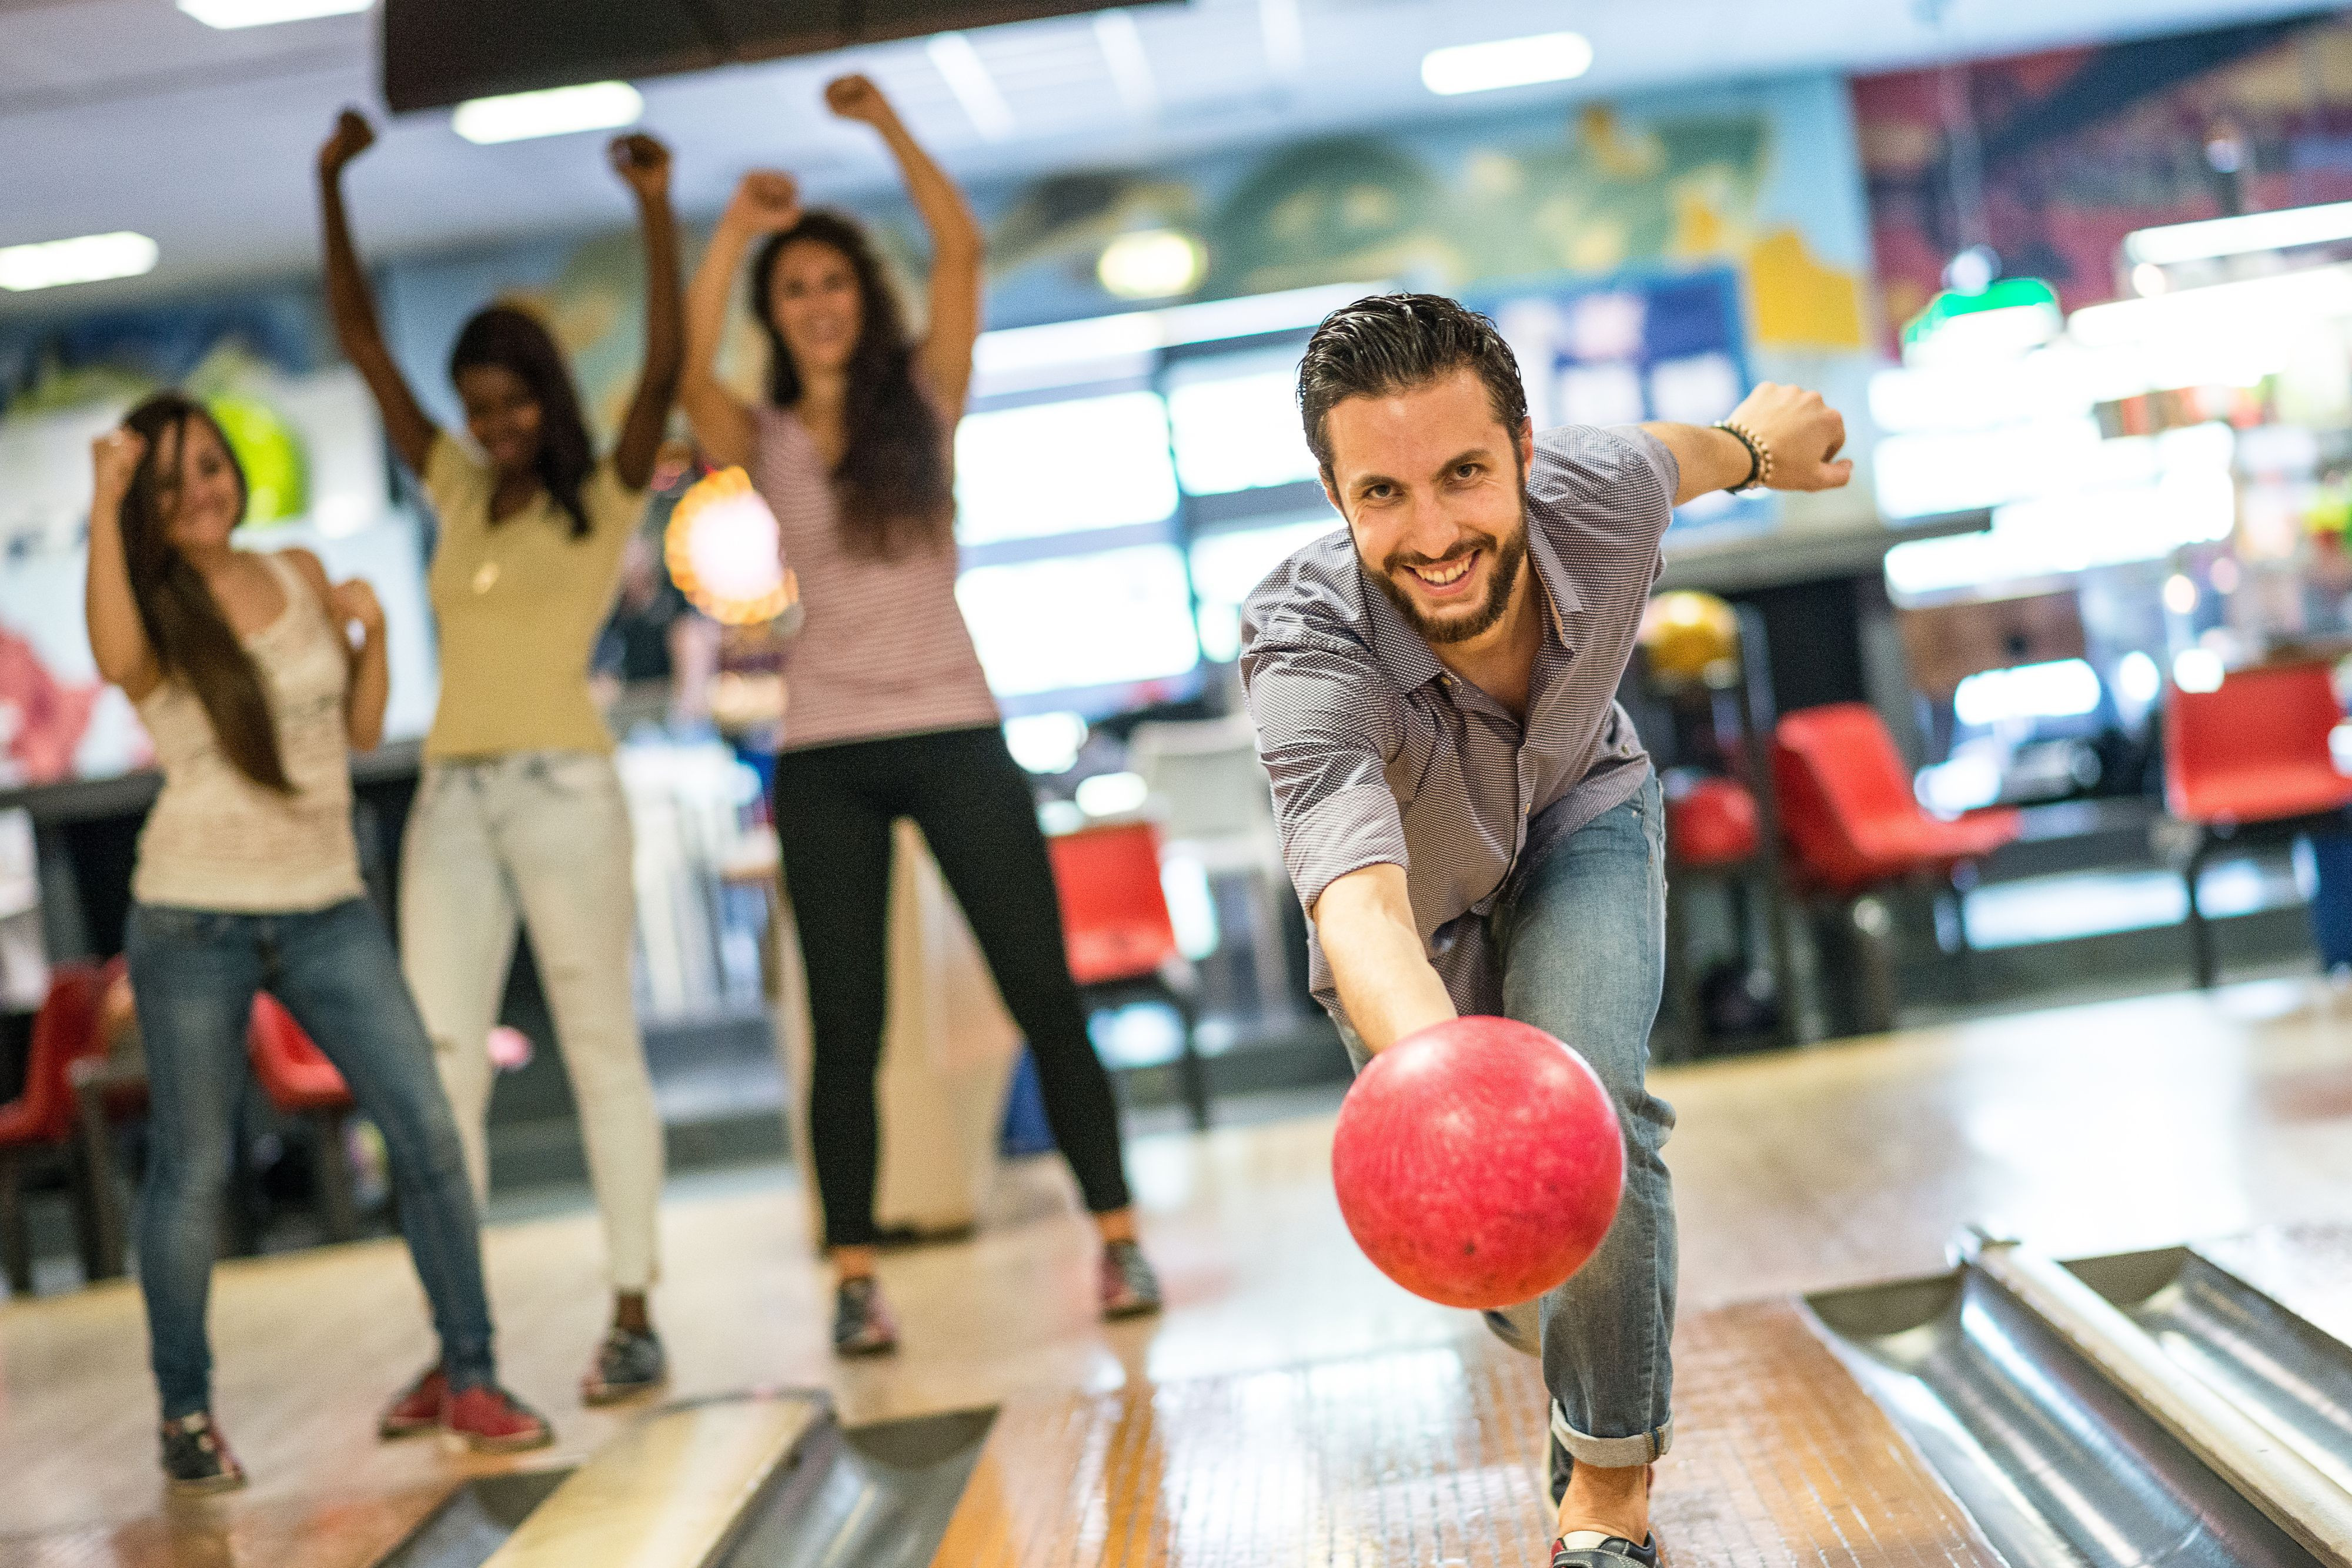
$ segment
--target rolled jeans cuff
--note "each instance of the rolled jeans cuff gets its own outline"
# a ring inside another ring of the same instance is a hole
[[[1663,1457],[1672,1448],[1673,1422],[1671,1416],[1660,1426],[1645,1433],[1618,1437],[1595,1437],[1577,1432],[1568,1421],[1559,1404],[1554,1400],[1550,1412],[1550,1433],[1574,1461],[1599,1469],[1615,1469],[1646,1465]]]

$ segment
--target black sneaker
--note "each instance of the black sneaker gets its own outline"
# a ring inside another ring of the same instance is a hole
[[[1122,1240],[1106,1243],[1099,1265],[1098,1288],[1102,1315],[1110,1321],[1158,1312],[1162,1305],[1160,1289],[1154,1272],[1135,1240]]]
[[[898,1336],[895,1322],[881,1298],[877,1281],[870,1277],[845,1280],[837,1286],[835,1316],[833,1328],[833,1345],[837,1355],[847,1356],[874,1355],[896,1351]]]
[[[173,1493],[200,1495],[227,1491],[244,1486],[247,1477],[206,1413],[200,1412],[161,1424],[161,1463]]]
[[[666,1350],[654,1332],[630,1330],[616,1325],[609,1331],[588,1374],[583,1378],[582,1396],[584,1405],[595,1406],[616,1403],[655,1390],[667,1381]]]
[[[1639,1546],[1622,1537],[1605,1535],[1598,1531],[1580,1531],[1553,1542],[1551,1568],[1627,1568],[1628,1563],[1637,1568],[1658,1568],[1658,1552],[1654,1534]]]

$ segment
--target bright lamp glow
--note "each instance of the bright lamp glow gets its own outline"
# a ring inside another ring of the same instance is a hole
[[[1090,732],[1086,720],[1076,712],[1053,711],[1007,718],[1002,725],[1008,749],[1024,769],[1031,774],[1059,775],[1075,766]]]
[[[2127,235],[2122,246],[2129,261],[2159,266],[2311,246],[2352,238],[2352,202],[2263,212],[2140,230]]]
[[[1189,293],[1198,284],[1205,269],[1206,256],[1200,244],[1190,235],[1167,228],[1123,234],[1108,244],[1097,263],[1097,277],[1106,290],[1118,298],[1138,299],[1160,298]]]
[[[633,125],[642,114],[643,101],[638,90],[626,82],[610,81],[474,99],[459,104],[452,115],[452,126],[458,135],[476,144],[493,144],[528,139]]]
[[[1996,724],[2007,719],[2079,716],[2095,711],[2099,703],[2102,686],[2095,671],[2082,659],[2068,659],[1979,673],[1962,679],[1955,692],[1955,715],[1962,724],[1979,727]]]
[[[18,292],[141,276],[155,267],[160,249],[152,238],[131,231],[118,232],[0,247],[0,287]]]
[[[359,13],[370,9],[374,0],[177,0],[177,9],[211,27],[226,30]]]
[[[1570,31],[1433,49],[1423,59],[1421,77],[1428,89],[1443,96],[1572,79],[1584,74],[1594,61],[1592,47],[1583,36]]]
[[[2209,649],[2199,647],[2183,650],[2175,657],[2172,678],[2181,690],[2188,693],[2203,694],[2219,690],[2223,682],[2224,668],[2220,655]]]

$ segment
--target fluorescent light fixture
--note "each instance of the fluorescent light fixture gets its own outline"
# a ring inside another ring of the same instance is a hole
[[[637,89],[625,81],[607,81],[468,100],[457,106],[451,122],[457,134],[476,144],[495,144],[520,140],[616,128],[635,123],[643,112],[643,99]]]
[[[2090,348],[2275,329],[2303,336],[2316,319],[2352,315],[2352,267],[2328,267],[2169,292],[2083,308],[2068,318],[2067,333],[2080,345]]]
[[[1106,246],[1097,263],[1097,277],[1106,291],[1120,298],[1138,299],[1162,298],[1189,293],[1198,285],[1206,267],[1206,256],[1198,240],[1172,229],[1154,229],[1119,235]]]
[[[371,8],[374,0],[177,0],[178,10],[212,28],[226,30],[360,13]]]
[[[2256,213],[2140,230],[2127,235],[2123,244],[2125,257],[2131,262],[2163,266],[2260,252],[2273,251],[2352,239],[2352,202]]]
[[[1422,62],[1422,80],[1432,92],[1446,96],[1571,79],[1584,74],[1593,62],[1593,49],[1584,36],[1570,31],[1444,47],[1430,51]]]
[[[1004,141],[1016,130],[1013,115],[973,44],[964,33],[950,31],[935,35],[927,45],[927,53],[982,137],[989,141]]]
[[[1094,20],[1094,31],[1120,98],[1130,113],[1147,119],[1159,110],[1159,93],[1139,28],[1131,15],[1123,9],[1098,13]]]
[[[1982,727],[2018,718],[2074,717],[2093,713],[2099,705],[2103,687],[2094,669],[2081,658],[2068,659],[1980,672],[1961,680],[1954,696],[1956,716],[1962,724]]]
[[[0,287],[18,292],[141,276],[155,267],[160,249],[153,239],[134,232],[118,232],[0,247]]]

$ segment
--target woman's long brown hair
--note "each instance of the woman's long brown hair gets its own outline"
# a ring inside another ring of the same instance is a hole
[[[751,267],[753,311],[771,345],[770,397],[776,406],[789,408],[800,402],[803,382],[770,308],[773,275],[787,247],[803,241],[827,245],[848,261],[861,295],[861,326],[847,365],[845,451],[832,476],[840,502],[841,528],[854,553],[887,558],[909,549],[937,549],[951,544],[954,510],[951,474],[941,416],[914,379],[914,351],[898,295],[863,227],[841,214],[814,209],[762,246]]]
[[[145,634],[164,678],[183,681],[199,699],[225,756],[253,782],[284,795],[295,793],[279,750],[275,723],[259,669],[221,612],[205,582],[168,538],[162,502],[180,483],[180,473],[164,474],[158,460],[168,444],[175,464],[184,464],[188,431],[199,421],[218,438],[237,480],[241,506],[247,491],[246,476],[219,425],[204,407],[174,392],[152,395],[131,411],[123,423],[145,440],[145,452],[133,475],[122,511],[121,528],[129,578]]]

